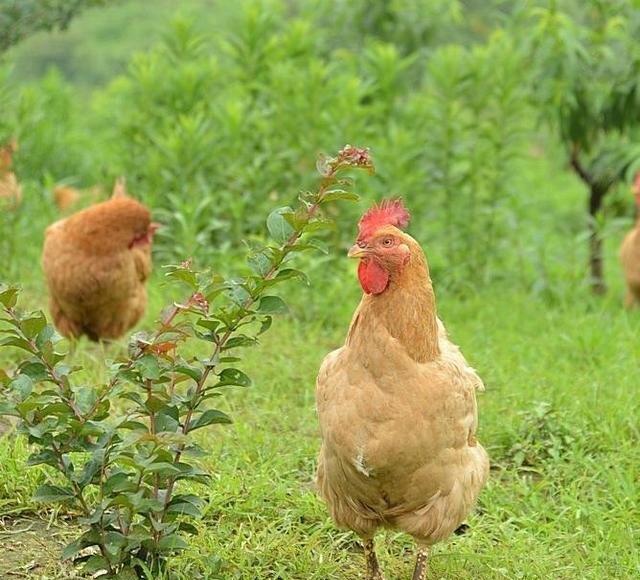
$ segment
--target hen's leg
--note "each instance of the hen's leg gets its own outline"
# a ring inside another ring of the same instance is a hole
[[[384,580],[384,576],[380,570],[375,550],[373,537],[363,539],[363,545],[366,564],[367,571],[366,574],[366,580]]]
[[[430,546],[418,544],[418,548],[417,552],[416,563],[413,575],[412,580],[425,580],[426,576],[428,560],[430,550]]]

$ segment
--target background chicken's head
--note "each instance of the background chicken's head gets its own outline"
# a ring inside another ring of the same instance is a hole
[[[100,253],[109,253],[115,250],[151,245],[152,236],[158,225],[151,222],[151,213],[144,205],[129,197],[114,197],[107,201],[96,204],[69,217],[69,226],[73,221],[73,227],[69,228],[77,239],[78,243],[93,252]]]
[[[390,280],[401,272],[410,260],[413,246],[417,244],[409,235],[400,230],[408,225],[410,217],[409,213],[399,198],[395,200],[384,200],[380,205],[375,205],[366,212],[359,221],[359,234],[356,242],[349,251],[349,257],[359,258],[358,277],[364,292],[368,294],[379,294],[385,291],[389,285]]]

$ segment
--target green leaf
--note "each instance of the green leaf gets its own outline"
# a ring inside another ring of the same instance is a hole
[[[176,373],[182,374],[187,376],[196,382],[199,382],[202,376],[202,370],[195,366],[185,363],[176,366],[172,369]]]
[[[87,561],[84,565],[83,568],[84,571],[90,574],[97,572],[103,571],[108,569],[109,565],[107,561],[103,556],[97,555],[92,555]]]
[[[180,425],[179,422],[179,416],[177,407],[172,405],[166,405],[158,410],[158,414],[156,415],[155,422],[156,432],[166,432],[175,433],[178,429]]]
[[[27,375],[34,381],[42,381],[50,379],[50,375],[46,368],[42,363],[38,362],[33,362],[29,361],[20,366],[20,373]]]
[[[181,265],[170,265],[164,267],[169,271],[164,275],[169,279],[183,282],[193,290],[198,290],[198,283],[196,273],[190,270],[185,268]]]
[[[47,503],[63,501],[68,501],[74,499],[74,492],[70,489],[52,485],[44,484],[38,488],[34,495],[34,500],[41,502]]]
[[[75,394],[76,402],[81,412],[85,414],[89,411],[97,400],[97,396],[96,389],[90,386],[85,386],[76,389]]]
[[[99,536],[96,530],[89,530],[83,534],[79,538],[65,546],[62,556],[63,560],[67,560],[72,558],[83,549],[87,547],[99,544]]]
[[[131,421],[126,421],[121,424],[119,428],[125,429],[141,431],[148,431],[148,426],[144,423],[139,421],[135,421],[129,420]]]
[[[26,351],[30,353],[34,352],[33,348],[27,340],[17,336],[9,336],[0,340],[0,347],[7,346],[12,346]]]
[[[219,326],[220,325],[219,321],[204,318],[200,318],[197,322],[196,324],[201,327],[205,328],[213,332],[215,332]]]
[[[203,515],[200,509],[191,503],[186,502],[171,504],[167,510],[169,513],[186,514],[196,518],[199,518]]]
[[[216,386],[234,385],[246,387],[250,386],[252,382],[250,378],[242,371],[236,368],[226,368],[219,373],[219,381]]]
[[[43,330],[47,326],[47,321],[44,315],[40,310],[31,314],[27,319],[23,320],[22,324],[22,328],[25,335],[29,338],[33,338]]]
[[[294,230],[284,217],[282,213],[291,213],[292,209],[289,207],[283,207],[275,210],[270,213],[267,219],[267,228],[271,236],[276,242],[281,244],[286,242],[290,237],[294,231]]]
[[[234,348],[242,347],[247,346],[251,346],[256,345],[257,341],[254,337],[250,337],[245,335],[240,335],[229,338],[222,350],[226,350]]]
[[[34,453],[30,455],[26,462],[26,466],[33,466],[41,464],[44,464],[52,466],[57,467],[58,463],[57,457],[53,451],[45,449],[45,450],[38,452]]]
[[[232,423],[231,418],[224,412],[217,410],[210,409],[205,411],[200,415],[192,419],[189,425],[189,432],[212,424],[228,424]]]
[[[10,388],[16,391],[20,397],[20,400],[23,401],[32,393],[34,383],[32,379],[28,375],[24,374],[19,374],[10,384]]]
[[[317,219],[307,225],[304,230],[305,234],[310,234],[314,233],[318,231],[327,230],[331,230],[335,229],[335,223],[329,220],[321,219]]]
[[[146,399],[145,404],[145,408],[149,411],[153,413],[158,412],[161,408],[165,406],[166,402],[165,400],[155,395],[151,395]]]
[[[309,280],[306,274],[300,270],[292,268],[287,268],[280,271],[274,279],[278,281],[290,279],[295,277],[299,278],[303,281],[308,285],[310,284]]]
[[[14,307],[16,305],[19,292],[19,288],[15,287],[7,287],[3,285],[0,288],[0,302],[4,307],[9,309]]]
[[[162,538],[158,544],[158,549],[162,551],[184,550],[189,547],[187,543],[183,538],[176,534],[171,534]]]
[[[104,543],[107,550],[111,556],[117,556],[121,549],[127,545],[127,540],[125,536],[119,532],[115,531],[108,531],[104,537]]]
[[[360,198],[358,194],[341,189],[337,188],[326,191],[322,198],[322,203],[334,201],[339,200],[343,200],[358,201]]]
[[[317,239],[308,239],[300,245],[300,249],[313,249],[318,250],[324,254],[328,254],[329,252],[328,246],[323,242]]]
[[[168,476],[180,473],[180,470],[172,464],[167,462],[154,462],[144,468],[150,472]]]
[[[264,251],[263,251],[250,255],[247,259],[248,264],[252,271],[261,277],[263,276],[268,272],[272,265],[270,258],[266,255]]]
[[[42,350],[45,344],[49,344],[54,343],[59,341],[60,337],[52,324],[46,324],[44,328],[41,330],[36,338],[36,345]]]
[[[146,353],[135,362],[135,366],[143,378],[147,379],[156,380],[160,377],[160,369],[158,361],[155,356]]]
[[[260,300],[258,308],[258,312],[262,314],[271,314],[286,313],[288,312],[288,308],[286,304],[280,297],[276,296],[263,296]]]
[[[100,457],[94,455],[89,458],[84,465],[83,470],[79,473],[74,473],[73,479],[77,482],[80,487],[84,487],[91,483],[94,477],[100,470],[102,466],[102,461],[104,458],[104,450]]]
[[[178,530],[179,530],[192,535],[197,535],[199,532],[198,528],[192,524],[188,522],[184,521],[178,523]]]
[[[273,320],[271,316],[265,316],[261,322],[261,325],[259,330],[258,331],[258,335],[259,335],[265,332],[270,328],[272,324],[272,320]]]
[[[117,472],[109,477],[104,483],[103,490],[104,495],[107,496],[116,493],[126,492],[135,490],[136,486],[132,478],[134,476],[124,472]]]

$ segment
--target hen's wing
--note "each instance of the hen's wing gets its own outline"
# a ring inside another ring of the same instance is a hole
[[[146,292],[141,278],[147,270],[139,271],[138,262],[132,251],[116,252],[112,254],[96,256],[88,253],[68,242],[64,233],[65,220],[61,220],[46,230],[42,263],[50,294],[50,306],[56,325],[63,334],[76,336],[85,333],[92,338],[117,338],[139,320],[146,306]]]
[[[318,473],[319,488],[335,521],[360,533],[368,533],[378,525],[395,526],[424,540],[434,542],[447,537],[465,518],[488,475],[488,457],[476,440],[477,418],[475,392],[482,384],[477,374],[468,365],[457,347],[448,341],[443,327],[440,334],[442,355],[434,361],[421,365],[399,352],[393,338],[365,363],[346,346],[325,357],[317,382],[317,405],[323,440]]]

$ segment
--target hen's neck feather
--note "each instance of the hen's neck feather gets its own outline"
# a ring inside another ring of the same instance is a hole
[[[439,357],[438,332],[435,297],[427,263],[420,246],[411,237],[411,259],[402,271],[391,276],[388,288],[379,295],[364,295],[354,315],[347,338],[347,345],[357,346],[370,344],[373,333],[378,332],[377,328],[382,325],[390,335],[401,343],[411,358],[420,363],[431,361]]]

